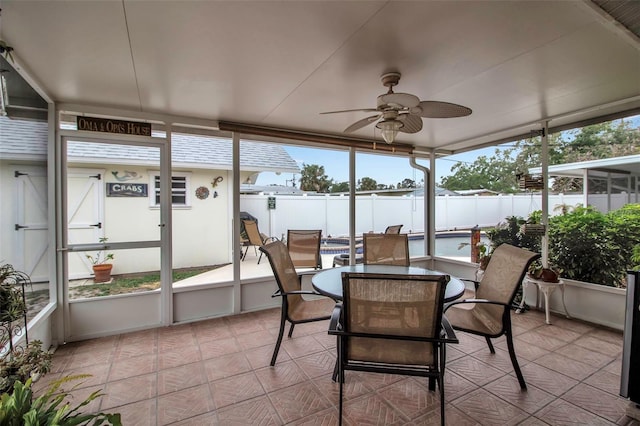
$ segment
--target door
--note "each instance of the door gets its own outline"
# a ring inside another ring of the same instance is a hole
[[[15,180],[15,222],[14,226],[16,247],[16,269],[24,272],[31,277],[32,282],[48,282],[49,274],[48,259],[46,255],[48,247],[47,191],[47,182],[46,167],[15,166],[13,173]]]
[[[97,242],[104,237],[103,225],[104,217],[104,169],[74,168],[68,170],[66,182],[67,186],[67,204],[68,242],[73,245]],[[69,279],[90,278],[93,273],[91,262],[79,252],[69,254]]]
[[[60,196],[62,230],[58,249],[62,254],[64,325],[65,340],[70,341],[158,326],[171,323],[171,282],[170,233],[166,232],[165,224],[170,221],[170,208],[150,202],[149,197],[155,197],[155,191],[149,189],[149,175],[160,173],[161,183],[167,178],[169,167],[165,165],[166,139],[159,138],[98,134],[94,137],[63,137],[60,146],[61,179]],[[111,278],[105,282],[95,277],[94,264],[111,263]],[[152,277],[150,286],[143,291],[128,285],[131,279]],[[170,181],[161,186],[161,199],[170,201]]]

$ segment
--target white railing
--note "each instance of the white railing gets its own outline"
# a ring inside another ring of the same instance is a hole
[[[324,236],[344,236],[349,234],[348,213],[348,196],[312,195],[305,196],[283,195],[268,195],[241,195],[241,211],[246,211],[257,218],[262,232],[279,237],[286,234],[287,229],[322,229]],[[528,217],[531,212],[541,209],[541,195],[447,196],[436,197],[435,213],[436,231],[468,229],[477,225],[481,227],[492,227],[510,216]],[[381,232],[390,224],[404,224],[402,232],[424,232],[424,197],[373,196],[357,196],[356,201],[356,234],[372,231]],[[583,203],[583,195],[549,195],[549,215],[558,214],[557,206],[564,205],[574,206]],[[268,209],[269,196],[276,197],[276,209]]]

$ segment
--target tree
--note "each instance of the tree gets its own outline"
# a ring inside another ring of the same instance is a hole
[[[514,146],[506,149],[496,149],[493,156],[480,156],[471,164],[459,163],[452,167],[453,174],[442,179],[440,186],[450,190],[477,189],[483,188],[499,192],[513,193],[519,191],[515,176],[520,173],[527,173],[529,168],[539,166],[541,162],[541,137],[533,137],[528,139],[517,141]],[[640,128],[632,128],[629,121],[621,120],[620,121],[601,123],[561,133],[550,134],[548,138],[549,152],[549,164],[559,164],[629,155],[640,152]],[[570,178],[556,178],[551,190],[566,192],[582,189],[582,181]]]
[[[333,185],[333,179],[329,179],[326,174],[323,166],[312,164],[303,164],[300,181],[300,188],[304,191],[314,191],[320,193],[325,193],[329,192],[329,188]]]
[[[404,178],[401,183],[400,181],[397,185],[398,190],[399,189],[404,188],[416,188],[416,182],[413,180],[408,178]]]
[[[479,189],[486,189],[499,192],[513,193],[518,190],[517,184],[515,176],[518,172],[520,167],[519,162],[515,157],[515,148],[503,150],[497,149],[492,157],[480,156],[472,164],[458,163],[451,168],[453,174],[442,179],[441,186],[450,190]]]
[[[349,190],[349,182],[338,182],[331,185],[329,192],[334,193],[344,192],[348,192]]]
[[[378,185],[376,181],[373,179],[369,177],[363,177],[362,179],[358,180],[357,189],[359,191],[374,191],[374,190],[378,189]]]

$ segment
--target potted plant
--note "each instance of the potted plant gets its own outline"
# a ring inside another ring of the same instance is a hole
[[[558,269],[550,266],[545,268],[539,260],[532,263],[529,268],[529,276],[535,279],[544,281],[545,282],[551,282],[555,283],[559,281],[560,272]]]
[[[88,254],[86,255],[87,259],[91,262],[94,274],[94,283],[100,283],[109,282],[111,279],[111,272],[113,265],[109,261],[114,259],[114,253],[106,253],[106,251],[100,250],[97,251],[95,256]],[[99,243],[106,243],[108,239],[105,236],[99,239]]]
[[[13,266],[9,264],[4,264],[0,266],[0,322],[9,323],[24,318],[26,311],[26,305],[22,287],[26,284],[30,283],[30,278],[25,273],[15,270]]]
[[[0,347],[9,347],[0,358],[0,393],[11,392],[16,381],[25,381],[31,378],[37,380],[42,374],[46,374],[50,368],[51,353],[42,350],[42,343],[38,340],[29,343],[26,333],[26,317],[27,309],[24,294],[24,286],[31,283],[29,276],[23,272],[15,270],[11,264],[0,265]],[[15,338],[24,334],[26,345],[14,345]],[[24,321],[24,326],[18,325],[16,321]]]
[[[51,352],[42,350],[42,342],[35,340],[23,347],[16,347],[0,359],[0,393],[11,393],[16,382],[24,383],[28,380],[36,381],[43,375],[49,372],[51,367]]]

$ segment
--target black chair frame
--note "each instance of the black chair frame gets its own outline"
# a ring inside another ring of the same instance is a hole
[[[436,382],[440,392],[440,405],[441,425],[445,425],[445,410],[444,377],[446,358],[446,344],[455,344],[459,343],[453,328],[441,311],[438,316],[441,316],[440,338],[428,338],[416,336],[407,336],[348,332],[343,329],[343,321],[344,307],[343,303],[338,303],[332,312],[329,328],[329,335],[336,335],[338,339],[337,343],[338,357],[334,374],[334,381],[338,377],[339,385],[339,425],[342,422],[345,370],[418,376],[429,378],[428,385],[429,390],[435,391]],[[389,340],[390,345],[395,340],[431,342],[433,346],[433,352],[437,368],[429,368],[407,365],[397,365],[366,362],[348,361],[347,356],[347,350],[345,342],[348,337],[359,337]],[[443,304],[439,309],[443,310]]]

